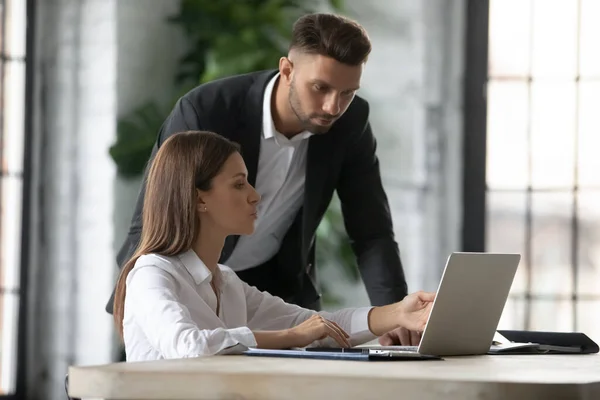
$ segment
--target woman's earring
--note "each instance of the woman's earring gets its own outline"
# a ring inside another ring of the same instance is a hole
[[[203,211],[206,212],[207,211],[207,207],[205,206],[204,205]]]

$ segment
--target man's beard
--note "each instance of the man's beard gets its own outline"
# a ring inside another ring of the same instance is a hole
[[[296,116],[299,120],[305,130],[314,134],[319,134],[326,133],[332,128],[333,124],[327,126],[323,126],[315,124],[311,122],[311,118],[320,118],[326,120],[334,120],[337,118],[331,115],[321,114],[314,114],[311,116],[306,115],[303,111],[295,88],[295,82],[292,80],[289,91],[289,103],[292,110]]]

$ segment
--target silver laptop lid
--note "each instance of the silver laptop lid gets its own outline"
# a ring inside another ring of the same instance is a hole
[[[473,253],[463,253],[457,252],[450,255],[441,279],[432,310],[426,326],[418,349],[419,353],[442,356],[486,354],[489,350],[506,302],[521,256],[517,254]]]

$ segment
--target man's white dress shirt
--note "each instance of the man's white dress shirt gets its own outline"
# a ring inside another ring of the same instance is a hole
[[[254,234],[240,237],[230,257],[225,261],[226,265],[235,271],[239,271],[258,266],[272,258],[278,252],[284,236],[293,222],[295,217],[303,202],[306,164],[306,156],[311,132],[302,132],[289,139],[275,129],[271,111],[271,102],[274,86],[280,74],[276,74],[266,86],[263,101],[263,111],[262,132],[255,188],[261,196],[261,200],[258,205],[258,217],[255,223],[255,229]]]
[[[211,284],[213,275],[192,249],[180,255],[169,257],[152,254],[141,256],[126,279],[126,293],[123,326],[123,331],[127,361],[137,361],[194,357],[240,351],[258,345],[252,332],[258,330],[282,330],[292,328],[309,318],[317,312],[298,307],[248,285],[237,277],[236,273],[226,266],[219,265],[219,274],[215,278],[220,295],[220,308],[217,316],[217,298]],[[335,322],[350,335],[351,345],[362,344],[375,338],[368,328],[368,315],[371,307],[344,309],[333,313],[319,312],[323,317]],[[314,344],[321,346],[336,346],[333,339],[329,338]]]

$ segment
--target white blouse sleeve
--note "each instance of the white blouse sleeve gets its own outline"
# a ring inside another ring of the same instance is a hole
[[[153,348],[157,350],[165,359],[176,358],[183,358],[217,354],[239,344],[248,347],[256,346],[255,338],[249,328],[245,327],[230,329],[201,329],[191,318],[187,307],[179,301],[176,280],[172,275],[160,268],[152,265],[144,265],[133,269],[129,274],[126,282],[126,305],[128,314],[132,316],[141,329]],[[212,312],[206,304],[194,306],[207,308],[207,313]]]
[[[288,329],[298,325],[308,319],[317,312],[287,303],[280,298],[259,290],[255,287],[251,286],[240,280],[246,294],[248,327],[254,331],[277,330]],[[360,308],[348,308],[333,312],[318,312],[323,317],[336,323],[350,335],[350,341],[352,345],[359,345],[377,338],[369,329],[368,322],[368,316],[372,307],[364,307]],[[315,342],[314,346],[338,346],[334,339],[328,338],[321,341]]]

